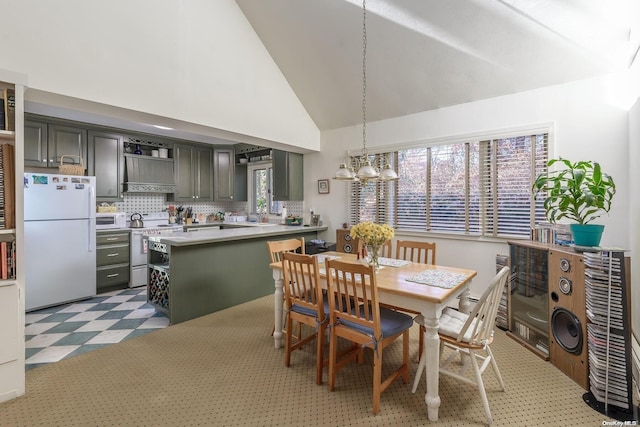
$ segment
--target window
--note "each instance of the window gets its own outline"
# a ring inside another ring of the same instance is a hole
[[[278,214],[281,210],[281,206],[282,202],[274,201],[272,196],[273,182],[273,171],[271,163],[262,164],[248,167],[248,190],[251,212],[259,213]]]
[[[384,157],[398,171],[399,181],[387,183],[351,184],[350,219],[352,223],[364,221],[386,222],[400,230],[415,230],[499,237],[518,236],[528,236],[535,223],[545,220],[541,200],[534,203],[530,188],[537,175],[545,171],[548,155],[548,132],[460,142],[431,144],[378,154],[379,168],[383,163],[380,157]]]

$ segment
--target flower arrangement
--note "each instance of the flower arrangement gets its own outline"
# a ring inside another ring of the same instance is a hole
[[[394,231],[392,227],[387,224],[377,224],[373,222],[362,222],[352,227],[350,231],[350,236],[353,238],[359,238],[366,245],[379,246],[387,240],[394,238]]]
[[[384,242],[394,237],[394,231],[392,227],[387,224],[382,224],[382,225],[371,222],[362,222],[352,227],[350,231],[350,237],[360,239],[367,248],[367,261],[370,265],[374,266],[376,270],[379,268],[379,249]]]

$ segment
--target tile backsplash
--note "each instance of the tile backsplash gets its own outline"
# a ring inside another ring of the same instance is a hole
[[[174,202],[167,202],[165,194],[130,194],[124,193],[124,201],[112,203],[117,207],[118,211],[130,213],[140,213],[157,212],[165,210],[171,205],[178,206],[192,207],[195,214],[202,214],[206,216],[213,213],[220,212],[236,212],[240,214],[247,213],[248,202],[196,202],[192,203]],[[285,202],[288,214],[303,215],[303,202]]]

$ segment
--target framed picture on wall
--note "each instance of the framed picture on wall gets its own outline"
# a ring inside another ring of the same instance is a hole
[[[321,194],[329,194],[329,180],[327,179],[321,179],[319,180],[318,181],[318,193]]]

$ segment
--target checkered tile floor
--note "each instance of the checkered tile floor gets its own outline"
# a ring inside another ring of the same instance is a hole
[[[156,310],[146,302],[146,287],[141,287],[102,294],[90,299],[26,313],[26,335],[25,339],[26,349],[26,370],[30,369],[90,351],[165,327],[170,323],[165,314]]]

